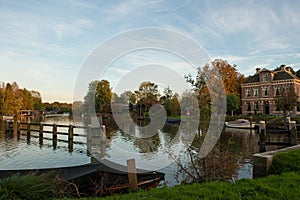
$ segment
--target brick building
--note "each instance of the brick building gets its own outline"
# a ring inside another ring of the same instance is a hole
[[[293,87],[296,93],[300,98],[300,79],[292,73],[293,68],[282,65],[276,69],[272,71],[270,70],[257,68],[255,74],[247,78],[245,82],[241,85],[242,95],[242,115],[254,114],[277,115],[281,115],[284,113],[276,108],[276,107],[274,98],[283,90],[289,87]],[[300,106],[296,106],[289,114],[300,114]]]

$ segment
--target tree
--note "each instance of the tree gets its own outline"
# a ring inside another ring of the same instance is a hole
[[[19,111],[20,110],[22,106],[21,97],[18,86],[16,82],[12,83],[13,84],[7,83],[6,85],[4,93],[4,99],[2,109],[2,113],[5,114],[10,114],[14,116],[17,116]]]
[[[243,75],[237,72],[236,65],[232,66],[225,61],[220,59],[215,59],[211,64],[211,66],[207,64],[204,66],[198,68],[197,74],[195,80],[190,74],[187,76],[185,76],[187,82],[191,84],[198,97],[199,104],[200,110],[200,116],[210,116],[211,110],[211,102],[224,101],[222,100],[226,98],[225,95],[220,95],[223,93],[220,87],[214,87],[214,85],[220,85],[221,81],[223,83],[226,94],[234,94],[240,96],[241,89],[240,88],[241,84],[244,80]],[[207,85],[208,80],[212,87],[208,88]]]
[[[36,110],[43,110],[44,108],[42,103],[42,99],[41,95],[38,91],[32,90],[31,93],[33,105],[33,109]]]
[[[212,63],[214,67],[218,70],[219,74],[221,77],[222,78],[226,93],[227,94],[240,94],[240,86],[244,79],[243,75],[238,72],[237,71],[236,65],[231,66],[225,59],[225,61],[221,59],[217,59],[212,62]]]
[[[22,108],[20,109],[25,110],[32,110],[33,108],[33,101],[31,92],[29,91],[25,88],[21,90],[20,90],[22,94]]]
[[[147,82],[142,82],[140,85],[138,90],[136,91],[135,92],[137,99],[140,111],[140,113],[142,112],[146,112],[144,113],[147,114],[151,106],[157,103],[158,101],[159,96],[158,87],[156,84],[149,81]]]
[[[90,82],[88,92],[84,99],[85,99],[85,107],[87,112],[90,113],[96,111],[96,113],[106,113],[110,112],[110,106],[112,98],[112,92],[110,87],[110,83],[106,80],[100,80],[102,81],[95,80],[95,81]]]
[[[234,94],[227,94],[227,111],[231,112],[231,116],[233,116],[234,112],[236,112],[240,109],[241,105],[240,97],[238,95]]]
[[[287,113],[293,109],[297,104],[298,102],[298,98],[297,94],[296,94],[293,86],[287,86],[289,87],[281,88],[281,89],[279,93],[280,94],[275,97],[275,103],[278,110],[282,110],[285,116],[287,116]]]
[[[130,101],[135,99],[131,99],[133,93],[130,91],[125,91],[120,95],[121,103],[127,103],[125,104],[132,103],[132,102]]]

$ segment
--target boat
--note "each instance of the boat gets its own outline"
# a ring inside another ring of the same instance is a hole
[[[254,129],[256,128],[256,124],[254,123],[250,123],[249,120],[245,119],[237,119],[237,120],[229,122],[225,122],[225,127],[228,128],[243,129]]]
[[[116,193],[124,193],[128,192],[131,188],[128,179],[128,173],[125,171],[127,167],[108,161],[110,165],[105,164],[101,162],[93,163],[77,166],[65,167],[57,168],[35,169],[13,170],[0,170],[0,179],[16,174],[23,175],[31,174],[36,175],[53,172],[60,178],[71,183],[76,185],[78,192],[81,196],[97,196],[108,195]],[[149,189],[157,187],[161,180],[164,180],[164,173],[160,172],[154,171],[137,170],[137,183],[138,189]]]
[[[13,120],[13,116],[9,115],[3,115],[2,118],[3,121],[9,121]]]
[[[167,118],[166,121],[168,123],[177,123],[181,122],[181,119],[179,118]]]

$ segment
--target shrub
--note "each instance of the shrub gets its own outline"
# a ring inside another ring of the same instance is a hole
[[[270,174],[280,174],[284,172],[290,172],[294,171],[295,172],[300,171],[300,149],[296,149],[298,150],[294,150],[287,152],[281,152],[274,155],[271,167],[270,168]]]
[[[22,175],[17,174],[6,178],[0,179],[0,199],[8,199],[6,200],[15,199],[33,200],[38,199],[50,199],[56,197],[61,197],[68,193],[67,192],[68,184],[57,178],[52,172],[48,174],[36,175],[31,174],[20,176]]]

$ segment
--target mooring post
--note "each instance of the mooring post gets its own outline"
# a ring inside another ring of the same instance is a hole
[[[9,124],[7,120],[5,122],[4,120],[5,132],[6,134],[9,130]]]
[[[135,159],[131,159],[127,160],[128,178],[129,184],[131,188],[135,188],[136,189],[138,188],[137,181],[137,175],[136,168]]]
[[[43,145],[43,122],[40,122],[39,129],[39,144],[42,145]]]
[[[30,140],[30,123],[28,120],[27,125],[27,142],[31,141]]]
[[[74,130],[74,126],[70,124],[69,126],[68,135],[68,147],[70,152],[74,151],[73,150],[73,138]]]
[[[90,125],[88,125],[87,130],[87,148],[88,154],[92,154],[92,126]]]
[[[259,151],[262,152],[266,152],[266,126],[265,121],[260,121],[259,124]]]
[[[290,138],[290,145],[297,145],[298,141],[297,134],[296,121],[290,121],[289,128],[290,128],[289,132]]]
[[[100,149],[101,153],[100,151],[101,155],[100,154],[101,158],[104,158],[105,157],[106,145],[106,129],[105,125],[102,125],[101,128],[100,143],[101,144]]]
[[[290,117],[286,117],[286,130],[288,130],[289,132],[290,128],[290,121],[291,123]]]
[[[54,123],[53,126],[53,134],[52,138],[53,142],[53,148],[55,149],[57,146],[57,124]]]
[[[17,140],[20,140],[20,121],[17,121]]]

